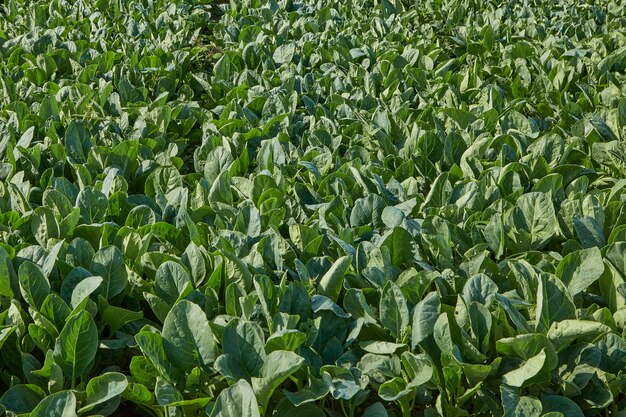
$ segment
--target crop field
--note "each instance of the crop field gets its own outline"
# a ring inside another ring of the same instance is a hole
[[[123,417],[461,417],[626,417],[626,1],[618,0],[218,0],[3,0],[0,4],[0,417]]]

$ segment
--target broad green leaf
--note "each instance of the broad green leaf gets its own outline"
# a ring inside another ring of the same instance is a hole
[[[133,311],[126,309],[114,306],[107,306],[102,313],[102,319],[110,328],[110,332],[115,333],[121,327],[126,324],[134,321],[143,318],[143,313],[140,311]]]
[[[287,377],[299,369],[304,360],[303,358],[292,352],[279,350],[269,353],[263,366],[260,371],[260,378],[252,377],[252,386],[256,395],[258,402],[262,409],[265,409],[273,393]]]
[[[278,292],[277,288],[269,277],[262,275],[255,278],[253,283],[265,316],[270,323],[272,317],[277,312],[278,302]]]
[[[53,211],[46,207],[39,207],[34,210],[31,225],[31,230],[32,234],[40,245],[43,247],[49,247],[54,245],[61,236],[61,232],[59,223]]]
[[[154,396],[150,390],[145,386],[141,384],[137,383],[129,383],[128,387],[123,395],[124,399],[131,401],[138,404],[150,406],[154,403]]]
[[[6,390],[0,398],[0,405],[10,412],[18,414],[25,413],[29,413],[46,397],[46,393],[41,388],[36,385],[30,384],[19,384],[13,386]]]
[[[575,232],[583,248],[602,247],[606,245],[606,239],[601,225],[591,216],[584,216],[579,218],[575,218],[573,223]]]
[[[297,348],[303,344],[307,337],[306,333],[293,329],[286,329],[274,333],[268,338],[265,347],[265,352],[268,354],[274,351],[283,350],[295,352]]]
[[[14,294],[16,287],[18,286],[17,277],[15,274],[13,266],[9,255],[3,247],[0,247],[0,295],[8,298],[12,298]]]
[[[103,221],[107,211],[108,203],[107,197],[101,192],[89,186],[82,189],[78,195],[77,200],[77,206],[80,210],[80,221],[86,224],[99,223]]]
[[[184,401],[184,397],[176,387],[172,384],[165,380],[160,377],[157,377],[155,389],[155,396],[159,405],[164,406],[176,406]]]
[[[274,60],[277,64],[282,64],[289,63],[292,59],[294,55],[295,51],[295,46],[292,42],[288,44],[280,45],[274,52],[273,56]]]
[[[473,300],[484,305],[490,305],[498,291],[497,285],[485,274],[473,275],[470,279],[468,279],[463,288],[463,298],[468,306]]]
[[[351,260],[349,256],[345,256],[338,259],[322,277],[320,280],[318,288],[319,294],[326,296],[336,301],[343,287],[344,277],[347,270],[350,265]]]
[[[442,109],[442,112],[453,119],[457,123],[461,129],[466,129],[468,125],[474,122],[478,118],[471,113],[471,112],[461,109],[450,108]]]
[[[380,315],[380,319],[383,325],[391,334],[394,338],[398,339],[402,333],[403,329],[407,327],[409,323],[409,311],[405,300],[401,290],[396,284],[390,281],[383,288],[379,307]]]
[[[173,306],[168,314],[163,325],[163,345],[167,356],[175,366],[187,373],[191,372],[193,368],[198,366],[208,371],[218,355],[210,326],[206,315],[198,305],[186,300],[182,300]]]
[[[382,244],[390,249],[392,264],[400,268],[403,268],[407,266],[411,266],[414,259],[413,246],[413,238],[409,232],[403,228],[396,226]]]
[[[365,409],[363,415],[363,417],[388,417],[388,413],[384,406],[381,402],[375,402],[377,403],[372,404]]]
[[[580,338],[593,340],[599,336],[611,332],[610,327],[598,322],[583,320],[574,320],[570,319],[552,323],[548,331],[547,335],[554,345],[558,352],[575,340]]]
[[[513,388],[503,384],[500,388],[502,396],[502,402],[504,411],[506,416],[515,417],[538,417],[542,416],[542,404],[538,399],[528,396],[520,396],[520,390],[517,388]]]
[[[511,321],[520,332],[529,332],[529,326],[527,321],[523,315],[516,309],[511,301],[506,297],[500,294],[496,294],[495,298],[502,308],[506,313]]]
[[[350,225],[353,227],[368,225],[372,227],[378,227],[385,205],[383,198],[375,194],[371,194],[365,198],[359,199],[355,202],[354,207],[350,215]]]
[[[145,299],[156,316],[159,321],[164,322],[171,308],[165,301],[155,295],[151,294],[147,292],[144,292],[143,295]]]
[[[174,381],[183,378],[183,373],[171,363],[170,359],[166,355],[162,336],[156,333],[152,333],[147,331],[140,331],[135,337],[136,342],[144,356],[148,359],[157,370],[161,376],[170,381]]]
[[[530,333],[526,334],[521,334],[514,337],[502,338],[496,342],[496,347],[499,352],[506,356],[519,358],[526,361],[539,354],[542,350],[545,352],[550,364],[550,369],[554,369],[558,364],[558,358],[556,350],[550,339],[546,335],[539,333]]]
[[[431,292],[419,303],[415,307],[413,311],[412,332],[411,345],[414,348],[433,334],[435,324],[440,314],[440,302],[438,294],[434,292]]]
[[[557,232],[555,228],[557,220],[553,204],[548,194],[539,192],[533,192],[522,195],[517,201],[512,216],[514,231],[521,241],[522,246],[518,245],[518,247],[528,250],[528,249],[539,250],[543,248]]]
[[[251,380],[251,378],[259,376],[266,359],[266,355],[263,347],[264,343],[261,331],[256,325],[251,322],[239,319],[235,319],[228,324],[224,329],[222,336],[222,348],[223,354],[216,359],[215,364],[215,368],[228,380],[232,382],[242,379]]]
[[[568,290],[562,282],[556,278],[548,274],[542,274],[538,284],[537,297],[536,320],[536,326],[537,330],[545,332],[549,329],[552,323],[568,319],[576,318],[576,310],[570,294]]]
[[[59,391],[61,392],[54,393],[44,398],[35,408],[30,415],[32,417],[77,417],[76,408],[77,402],[75,394],[71,391]]]
[[[353,373],[355,369],[352,370],[336,366],[326,365],[321,368],[323,380],[328,387],[330,393],[334,399],[350,400],[356,396],[364,387],[362,385],[363,381]]]
[[[405,396],[410,394],[411,390],[406,383],[402,378],[397,377],[380,385],[378,392],[378,394],[383,400],[388,401],[395,401],[400,399]]]
[[[108,372],[94,378],[89,381],[86,388],[86,393],[87,399],[85,404],[80,408],[79,413],[83,413],[92,409],[98,405],[117,397],[119,397],[126,389],[128,385],[127,379],[123,374],[115,372]]]
[[[584,417],[585,415],[579,406],[572,400],[566,397],[557,395],[547,395],[542,398],[542,411],[546,414],[552,412],[560,413],[564,416],[571,417]]]
[[[239,380],[237,383],[226,389],[221,392],[214,406],[207,408],[207,414],[211,417],[261,417],[253,389],[246,380]]]
[[[433,366],[430,360],[423,357],[420,357],[410,352],[404,352],[402,355],[402,363],[409,380],[408,387],[416,387],[426,383],[433,377]]]
[[[103,278],[102,289],[103,294],[108,301],[125,290],[128,279],[128,275],[124,261],[124,256],[116,246],[108,246],[99,250],[95,255],[92,261],[91,270],[94,274]]]
[[[91,136],[88,130],[85,126],[83,122],[73,120],[68,127],[65,134],[65,143],[67,154],[78,163],[82,163],[86,162],[88,153],[92,145],[91,140]]]
[[[189,277],[182,265],[172,261],[167,261],[160,265],[156,272],[155,279],[155,294],[172,306],[184,291],[187,285],[191,282]]]
[[[316,401],[326,396],[329,391],[328,385],[319,379],[311,378],[306,386],[295,392],[284,391],[285,396],[296,406],[298,406]]]
[[[511,387],[522,388],[531,385],[549,381],[550,377],[550,372],[549,365],[545,351],[543,349],[539,354],[528,359],[523,365],[516,369],[503,375],[503,382]]]
[[[98,276],[88,277],[81,280],[75,287],[72,292],[70,304],[73,308],[77,308],[81,303],[98,289],[102,286],[103,278]]]
[[[92,317],[88,312],[83,310],[72,316],[69,319],[61,331],[54,348],[54,358],[63,371],[65,375],[73,381],[80,377],[84,377],[84,372],[90,367],[97,353],[99,342],[99,338],[96,325]]]
[[[55,293],[50,293],[43,302],[39,311],[59,329],[62,329],[71,312],[70,308],[61,297],[60,297]]]
[[[50,284],[39,267],[28,260],[20,265],[18,272],[18,277],[20,284],[21,293],[24,298],[30,305],[36,309],[39,309],[50,292]]]
[[[406,347],[406,344],[399,343],[395,343],[383,341],[364,341],[359,343],[359,347],[366,352],[376,354],[392,354],[398,350],[402,348]]]
[[[594,248],[585,249],[571,253],[564,257],[558,265],[556,273],[557,275],[569,289],[571,295],[574,296],[588,288],[592,284],[599,279],[604,271],[604,265],[599,248]]]

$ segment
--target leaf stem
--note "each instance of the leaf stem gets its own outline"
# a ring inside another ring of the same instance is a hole
[[[289,379],[295,383],[297,387],[298,391],[300,391],[302,389],[302,385],[299,379],[295,378],[293,375],[289,375]]]
[[[342,412],[342,414],[346,417],[351,417],[350,414],[348,414],[345,408],[344,402],[345,402],[344,400],[340,400],[340,404]]]

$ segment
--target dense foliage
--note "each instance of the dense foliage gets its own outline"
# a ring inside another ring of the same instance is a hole
[[[0,410],[10,416],[59,417],[100,415],[248,417],[550,416],[625,415],[626,371],[626,6],[624,1],[330,0],[236,0],[229,5],[187,0],[7,0],[0,6]]]

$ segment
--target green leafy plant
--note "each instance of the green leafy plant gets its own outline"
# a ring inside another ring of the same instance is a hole
[[[625,2],[424,0],[296,1],[115,0],[111,1],[11,0],[0,6],[0,413],[10,416],[288,417],[581,416],[623,415],[626,404],[626,74]]]

